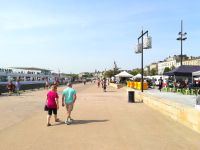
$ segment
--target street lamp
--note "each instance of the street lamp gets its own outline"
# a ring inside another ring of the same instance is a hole
[[[141,88],[141,92],[143,92],[143,84],[144,80],[143,77],[144,73],[143,64],[143,49],[150,49],[152,47],[151,42],[152,44],[152,39],[149,35],[148,37],[148,30],[144,32],[142,29],[141,35],[138,37],[138,43],[136,48],[135,51],[136,54],[141,53],[141,71],[142,79]],[[143,37],[146,33],[147,37],[146,36],[145,40],[144,42],[144,37]],[[139,42],[141,38],[141,43],[139,43]]]
[[[182,41],[186,40],[187,38],[188,37],[184,37],[188,34],[186,33],[187,32],[183,33],[183,22],[181,19],[181,32],[178,33],[179,37],[176,39],[181,41],[181,67],[182,65]]]

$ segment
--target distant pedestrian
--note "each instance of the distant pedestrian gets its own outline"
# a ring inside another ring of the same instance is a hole
[[[200,111],[200,89],[198,92],[198,95],[196,99],[196,103],[195,108]]]
[[[152,78],[151,82],[152,84],[152,88],[155,88],[156,87],[155,78]]]
[[[69,125],[73,122],[73,119],[71,117],[71,113],[73,109],[74,105],[75,102],[77,97],[76,96],[76,90],[72,88],[72,84],[70,83],[68,83],[67,88],[63,90],[62,97],[62,106],[65,106],[66,108],[67,113],[67,117],[65,122],[68,126]]]
[[[17,79],[15,83],[15,88],[17,95],[20,95],[20,92],[21,84],[19,79]]]
[[[103,79],[101,79],[101,85],[103,89],[103,83],[104,85]]]
[[[104,92],[106,92],[107,82],[106,84],[106,79],[104,78],[102,82],[103,83],[102,87],[103,87]]]
[[[11,94],[14,93],[15,89],[15,86],[12,82],[11,80],[7,85],[7,87],[9,95],[9,96],[13,95]]]
[[[46,79],[45,84],[45,88],[48,89],[49,89],[50,85],[49,81],[47,80],[49,79]]]
[[[107,79],[107,83],[109,87],[110,84],[110,79]]]
[[[98,78],[97,85],[99,89],[100,86],[100,80]]]
[[[50,121],[52,115],[52,111],[53,112],[55,120],[55,122],[59,122],[60,121],[57,117],[57,111],[59,108],[59,100],[58,102],[59,97],[57,93],[57,87],[56,85],[52,85],[52,87],[51,91],[48,92],[47,97],[47,105],[48,109],[47,122],[47,126],[51,126]]]
[[[57,80],[53,82],[53,86],[54,85],[58,87],[59,85],[59,81]]]
[[[163,85],[163,81],[162,77],[160,77],[158,86],[160,91],[161,92]]]
[[[175,79],[173,82],[173,88],[176,89],[177,88],[177,84]]]

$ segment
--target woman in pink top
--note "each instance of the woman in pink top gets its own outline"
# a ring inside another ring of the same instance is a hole
[[[53,113],[55,118],[55,122],[59,122],[59,119],[57,117],[57,111],[59,108],[58,97],[59,99],[57,92],[57,87],[58,86],[54,85],[52,86],[52,90],[48,92],[47,97],[47,105],[48,109],[47,122],[47,126],[51,126],[50,121],[51,115],[52,117],[52,111]]]

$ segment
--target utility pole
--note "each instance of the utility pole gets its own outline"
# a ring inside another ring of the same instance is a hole
[[[182,49],[182,45],[183,41],[187,39],[187,37],[184,37],[188,34],[186,33],[187,32],[183,33],[183,22],[181,19],[181,32],[178,33],[179,37],[176,39],[181,41],[181,67],[182,65],[183,58]]]

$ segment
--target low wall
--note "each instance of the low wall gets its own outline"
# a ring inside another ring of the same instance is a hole
[[[140,101],[142,101],[149,106],[154,109],[157,110],[163,114],[168,116],[174,120],[200,133],[200,111],[199,111],[194,108],[174,102],[165,99],[150,95],[149,94],[140,92],[141,91],[134,90],[135,92],[135,98],[139,100]],[[127,89],[127,91],[132,90],[134,89]]]

